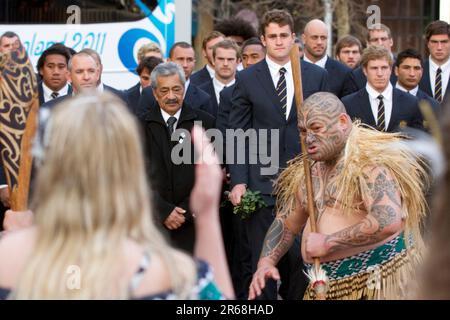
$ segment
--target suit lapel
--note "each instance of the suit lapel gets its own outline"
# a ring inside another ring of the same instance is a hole
[[[264,59],[257,67],[257,77],[265,91],[269,97],[271,103],[276,110],[283,119],[286,119],[281,109],[281,104],[278,98],[271,76],[267,63]]]
[[[430,96],[434,96],[432,94],[432,86],[429,73],[430,71],[430,67],[428,58],[426,58],[424,62],[424,70],[423,75],[421,81],[420,81],[422,85],[420,86],[422,90]]]
[[[363,122],[364,122],[369,125],[375,127],[376,125],[376,121],[372,112],[369,95],[366,89],[365,88],[360,90],[360,94],[359,95],[360,99],[359,103],[359,107],[363,116],[362,117]]]
[[[153,140],[155,144],[159,149],[164,158],[164,164],[170,177],[171,175],[171,152],[171,143],[166,124],[163,119],[161,111],[158,105],[154,108],[150,108],[150,111],[146,114],[146,118],[147,124],[151,129],[150,131],[153,136]],[[152,150],[152,153],[157,153],[157,150]]]
[[[394,87],[393,89],[392,109],[391,116],[391,118],[390,118],[387,130],[389,132],[393,131],[395,127],[397,127],[398,120],[398,116],[401,110],[399,110],[402,106],[402,104],[400,100],[401,98],[399,93]]]

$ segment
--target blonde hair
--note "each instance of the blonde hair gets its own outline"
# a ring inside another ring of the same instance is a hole
[[[125,250],[121,250],[128,239],[136,242],[151,254],[161,257],[170,276],[172,289],[180,298],[185,298],[195,280],[195,266],[192,260],[169,247],[152,221],[152,213],[150,207],[150,192],[147,184],[140,138],[134,118],[119,99],[107,94],[91,96],[80,95],[56,107],[51,115],[46,134],[48,140],[42,165],[39,169],[33,204],[36,220],[37,235],[34,247],[21,275],[20,280],[11,297],[22,299],[86,299],[129,298],[129,279],[124,278],[125,260]],[[80,289],[70,289],[70,266],[77,266],[81,272]]]
[[[164,56],[161,49],[157,44],[153,42],[150,42],[143,45],[139,48],[137,53],[138,61],[142,61],[145,57],[146,53],[151,52],[155,52],[160,54],[162,60],[164,57]]]

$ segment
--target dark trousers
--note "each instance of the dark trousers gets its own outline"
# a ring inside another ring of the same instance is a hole
[[[248,292],[252,277],[257,268],[257,264],[262,250],[264,239],[268,230],[274,219],[273,206],[268,206],[257,211],[248,219],[244,221],[244,230],[250,251],[249,257],[243,264],[244,282]],[[303,292],[305,291],[307,282],[302,271],[302,263],[300,251],[300,238],[296,237],[294,243],[287,253],[283,257],[279,262],[277,266],[279,270],[281,279],[280,296],[284,299],[298,299],[303,296]],[[277,283],[273,280],[267,280],[266,286],[261,295],[258,299],[263,300],[277,300]]]

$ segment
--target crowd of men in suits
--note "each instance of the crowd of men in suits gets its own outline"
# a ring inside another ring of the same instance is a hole
[[[296,42],[302,51],[301,68],[304,99],[319,91],[331,92],[341,99],[352,119],[361,121],[380,131],[395,132],[406,126],[427,130],[425,122],[419,108],[419,101],[426,100],[438,117],[442,105],[450,96],[450,25],[443,21],[435,21],[426,26],[425,35],[429,56],[423,58],[414,48],[407,49],[395,55],[392,51],[393,39],[390,29],[382,24],[375,25],[367,31],[366,50],[356,37],[349,35],[337,40],[335,58],[327,55],[328,26],[317,18],[307,23],[300,38],[295,39],[293,20],[290,14],[282,10],[272,10],[261,18],[260,37],[256,37],[256,31],[240,20],[221,25],[203,39],[202,53],[208,62],[201,70],[194,72],[196,60],[194,48],[187,42],[177,42],[170,49],[166,64],[161,50],[153,42],[139,49],[137,73],[141,81],[125,91],[117,90],[101,82],[102,66],[100,55],[88,48],[76,53],[61,44],[55,44],[44,51],[37,64],[40,81],[38,85],[41,108],[50,110],[59,102],[88,89],[111,91],[120,97],[142,125],[142,137],[147,159],[149,181],[154,192],[153,199],[157,217],[175,246],[192,253],[195,235],[193,225],[195,214],[189,210],[189,195],[194,183],[194,162],[175,164],[171,158],[173,148],[182,140],[171,141],[171,136],[175,129],[191,130],[195,121],[200,121],[206,129],[217,128],[225,135],[225,130],[279,130],[279,141],[267,140],[266,150],[277,149],[279,167],[274,175],[263,175],[260,170],[267,165],[258,158],[257,163],[224,164],[224,188],[232,205],[224,206],[221,211],[225,243],[237,297],[244,300],[247,296],[249,283],[256,267],[266,233],[273,220],[276,199],[273,193],[273,181],[290,160],[300,153],[300,148],[290,51]],[[300,238],[290,250],[280,262],[281,287],[273,283],[267,285],[262,297],[266,299],[277,299],[277,294],[286,299],[300,299],[307,283],[301,270]],[[249,219],[242,220],[232,214],[232,207],[240,203],[247,190],[259,191],[267,206],[253,213]],[[0,37],[0,50],[8,50],[15,34],[9,33]],[[245,152],[247,157],[252,150],[247,143],[243,151],[234,145],[234,154]]]

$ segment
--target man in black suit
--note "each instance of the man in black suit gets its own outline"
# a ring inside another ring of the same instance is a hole
[[[320,20],[315,19],[308,22],[305,27],[302,37],[304,44],[304,54],[303,59],[306,61],[326,69],[328,73],[328,84],[331,92],[340,98],[343,96],[343,90],[344,80],[351,71],[351,69],[345,65],[333,59],[326,54],[327,50],[328,32],[328,28],[326,24]]]
[[[260,151],[255,153],[254,146],[258,146],[258,141],[251,141],[245,145],[245,157],[257,157],[251,164],[248,160],[243,164],[238,164],[233,158],[233,163],[229,164],[232,189],[230,196],[231,202],[235,205],[239,204],[247,189],[254,191],[260,191],[267,206],[253,213],[251,217],[244,222],[249,239],[251,248],[250,275],[246,269],[246,285],[248,289],[252,274],[256,270],[256,266],[263,244],[265,235],[274,218],[274,212],[275,198],[272,194],[272,182],[277,176],[280,170],[286,166],[286,162],[300,153],[299,134],[297,123],[297,115],[294,100],[294,89],[292,71],[289,55],[291,49],[294,45],[295,36],[292,16],[285,10],[274,10],[266,13],[262,19],[261,28],[261,39],[267,50],[266,58],[253,66],[240,72],[237,76],[236,83],[232,96],[232,107],[229,118],[230,127],[235,130],[240,129],[267,137],[267,142],[262,137],[259,142]],[[327,79],[327,72],[323,69],[307,62],[301,61],[303,92],[305,98],[316,92],[328,90]],[[270,299],[276,299],[276,283],[269,283],[263,298]],[[269,166],[263,164],[260,153],[265,152],[260,149],[270,150],[271,156]],[[297,262],[301,261],[299,257],[299,244],[291,250],[293,260]],[[282,276],[282,286],[289,283],[287,269]],[[239,156],[244,150],[238,150],[235,144],[234,153]],[[291,285],[298,285],[297,280],[292,278]],[[289,261],[284,263],[289,270]]]
[[[144,136],[145,151],[148,174],[154,194],[154,208],[163,228],[169,231],[170,238],[175,246],[192,253],[194,248],[195,235],[193,221],[195,213],[191,212],[189,206],[189,197],[194,184],[194,164],[193,153],[188,157],[187,162],[178,162],[173,157],[174,155],[183,157],[192,145],[185,132],[175,129],[182,129],[189,132],[193,129],[194,122],[200,121],[205,129],[212,128],[214,120],[210,115],[200,110],[190,108],[183,100],[185,80],[184,73],[180,66],[172,62],[168,62],[158,65],[151,74],[151,84],[154,96],[158,103],[158,106],[151,106],[148,113],[141,120]],[[182,146],[184,150],[176,152],[172,149]]]
[[[441,107],[439,103],[419,88],[419,83],[423,74],[423,64],[421,55],[413,49],[407,49],[398,54],[395,64],[395,73],[397,77],[397,82],[395,87],[400,90],[407,92],[417,97],[419,101],[424,100],[428,102],[436,115],[439,118]]]
[[[127,95],[127,99],[131,108],[135,114],[138,106],[141,95],[143,89],[150,86],[150,75],[153,70],[158,64],[163,63],[163,61],[160,57],[151,56],[149,57],[144,57],[139,63],[136,71],[139,77],[139,82],[134,86],[125,91],[126,95]]]
[[[419,85],[420,89],[430,96],[435,98],[441,104],[450,99],[450,87],[449,83],[450,75],[450,25],[444,21],[435,21],[426,26],[425,34],[428,50],[430,54],[429,58],[424,61],[424,73]]]
[[[210,95],[211,114],[216,118],[220,101],[220,92],[226,87],[232,86],[235,82],[235,78],[237,70],[237,67],[240,61],[240,49],[234,41],[229,39],[226,39],[217,43],[213,48],[213,59],[215,74],[213,78],[198,87]]]
[[[57,43],[45,50],[39,58],[37,64],[37,69],[42,80],[38,82],[39,106],[49,101],[68,94],[71,94],[72,89],[68,82],[67,76],[68,72],[68,63],[71,56],[69,49],[62,44]]]
[[[364,123],[373,127],[380,131],[393,132],[398,131],[402,126],[407,126],[419,129],[423,129],[423,120],[418,105],[418,100],[413,96],[393,87],[389,80],[392,68],[393,61],[389,53],[384,47],[378,46],[370,46],[363,51],[361,65],[364,73],[367,78],[367,82],[366,87],[356,92],[341,99],[350,117],[354,120],[359,119]]]
[[[385,25],[380,23],[381,24],[375,24],[370,27],[367,34],[367,46],[373,45],[377,45],[382,46],[388,50],[390,56],[394,62],[395,58],[392,52],[393,42],[392,36],[390,28]],[[348,95],[357,91],[365,87],[367,82],[367,79],[363,71],[361,66],[352,71],[350,74],[348,74],[344,82],[343,95],[344,96]],[[391,73],[390,82],[394,86],[397,80],[394,72]]]
[[[345,35],[339,39],[336,43],[335,50],[335,56],[337,60],[346,65],[352,69],[358,68],[362,52],[362,45],[359,39],[351,35]]]
[[[225,36],[221,33],[217,31],[212,31],[203,39],[202,46],[202,53],[204,57],[207,61],[207,64],[203,68],[196,72],[191,75],[190,79],[191,83],[198,86],[210,80],[214,75],[214,67],[212,53],[212,49],[215,44],[225,39]]]

